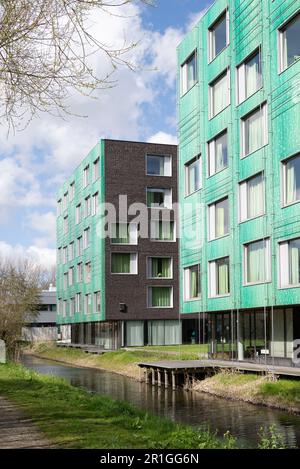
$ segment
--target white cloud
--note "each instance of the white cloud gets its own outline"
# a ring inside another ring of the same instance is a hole
[[[173,135],[160,131],[148,138],[148,143],[155,143],[166,144],[177,145],[177,137]]]
[[[13,246],[0,240],[0,256],[4,259],[12,260],[23,259],[28,259],[37,264],[48,268],[54,266],[56,262],[56,253],[55,249],[44,248],[40,248],[36,246],[32,246],[26,247],[19,244]]]
[[[45,213],[35,212],[31,212],[27,217],[26,222],[26,226],[31,228],[33,230],[44,234],[49,241],[54,241],[56,234],[56,217],[54,212],[49,211]]]

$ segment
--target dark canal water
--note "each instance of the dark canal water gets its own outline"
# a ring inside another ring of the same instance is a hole
[[[291,447],[300,447],[300,416],[294,416],[286,413],[235,401],[229,401],[204,394],[181,390],[172,391],[168,389],[153,387],[144,383],[140,383],[126,377],[105,371],[75,367],[29,356],[24,356],[22,360],[24,365],[40,373],[62,377],[75,386],[94,392],[110,396],[115,399],[128,401],[152,413],[167,417],[174,421],[188,424],[195,427],[204,425],[208,425],[212,431],[217,431],[217,434],[221,435],[228,431],[233,435],[238,438],[239,446],[248,447],[256,447],[258,439],[257,435],[261,427],[267,427],[274,425],[283,436],[287,444]]]

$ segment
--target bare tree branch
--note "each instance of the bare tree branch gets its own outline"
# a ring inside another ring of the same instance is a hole
[[[95,89],[106,89],[116,85],[113,75],[117,68],[123,65],[134,70],[134,66],[127,58],[127,53],[138,44],[124,42],[123,47],[115,47],[100,41],[90,30],[89,20],[96,11],[102,11],[106,14],[119,16],[119,7],[135,3],[154,4],[152,0],[0,0],[0,119],[7,122],[9,128],[24,128],[32,117],[41,112],[48,112],[61,115],[70,113],[66,103],[72,89],[89,96]],[[90,56],[97,53],[102,54],[110,64],[109,71],[102,76],[98,76],[90,64]]]

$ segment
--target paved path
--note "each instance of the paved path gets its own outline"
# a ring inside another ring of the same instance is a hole
[[[0,449],[34,448],[54,448],[54,445],[47,440],[31,420],[27,418],[19,408],[4,398],[0,397]]]

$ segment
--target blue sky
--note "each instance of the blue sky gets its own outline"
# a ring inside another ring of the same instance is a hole
[[[117,73],[118,84],[113,90],[99,91],[97,101],[75,95],[71,99],[72,110],[88,114],[87,118],[70,117],[66,122],[45,114],[32,121],[28,128],[7,138],[4,126],[0,127],[1,148],[0,153],[0,252],[3,256],[16,255],[32,257],[46,265],[55,262],[55,193],[59,186],[100,137],[166,142],[176,142],[176,47],[199,13],[211,4],[212,0],[156,0],[156,6],[138,8],[136,4],[131,7],[130,14],[127,19],[114,18],[106,19],[99,17],[101,28],[97,27],[101,39],[119,43],[125,38],[133,41],[140,40],[139,46],[131,53],[134,60],[139,66],[134,73],[122,67]],[[102,72],[103,65],[100,57],[95,64],[96,69]]]

